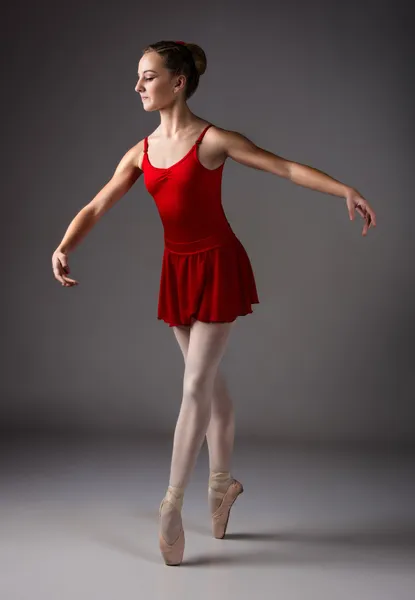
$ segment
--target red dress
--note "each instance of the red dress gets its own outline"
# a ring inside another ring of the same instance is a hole
[[[164,228],[164,243],[158,305],[158,319],[167,322],[169,326],[190,325],[192,317],[203,322],[233,322],[237,317],[253,312],[251,304],[259,303],[254,276],[249,258],[243,246],[232,230],[223,209],[221,201],[221,183],[224,164],[215,169],[207,169],[199,162],[197,150],[210,123],[202,132],[196,142],[185,156],[169,168],[158,168],[151,164],[148,155],[148,137],[144,141],[144,154],[142,164],[145,186],[154,199]]]

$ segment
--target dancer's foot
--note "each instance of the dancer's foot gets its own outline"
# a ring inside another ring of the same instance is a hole
[[[231,508],[238,495],[243,492],[243,487],[241,483],[233,478],[229,472],[211,472],[208,491],[209,505],[212,518],[212,533],[215,538],[222,539],[226,532]]]
[[[217,510],[222,502],[224,496],[230,484],[233,480],[231,476],[230,472],[218,472],[210,471],[208,494],[209,507],[212,514]]]
[[[179,565],[182,561],[184,550],[184,533],[182,524],[181,511],[183,503],[184,489],[175,487],[169,486],[166,494],[160,505],[159,514],[160,518],[159,541],[160,549],[166,565]]]

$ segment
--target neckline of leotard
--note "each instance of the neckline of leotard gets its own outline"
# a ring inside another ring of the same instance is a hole
[[[181,163],[189,156],[194,149],[202,140],[207,129],[213,125],[210,122],[203,130],[199,136],[196,141],[185,155],[175,163],[168,167],[157,167],[152,164],[149,158],[148,153],[148,136],[145,137],[145,156],[146,154],[148,164],[154,169],[161,171],[169,170]]]

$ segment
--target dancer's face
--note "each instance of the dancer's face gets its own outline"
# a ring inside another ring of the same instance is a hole
[[[151,51],[144,54],[138,64],[138,80],[134,90],[141,95],[144,110],[149,111],[159,110],[167,107],[180,100],[183,94],[186,79],[184,75],[173,76],[164,66],[162,57],[156,52]]]

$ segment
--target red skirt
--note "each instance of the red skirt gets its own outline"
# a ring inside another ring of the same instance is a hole
[[[162,262],[157,319],[166,321],[171,326],[190,325],[193,318],[207,323],[220,322],[232,322],[239,316],[243,316],[253,312],[251,305],[259,303],[253,270],[248,256],[242,244],[233,232],[227,232],[199,240],[182,243],[172,242],[164,238],[165,244]]]

